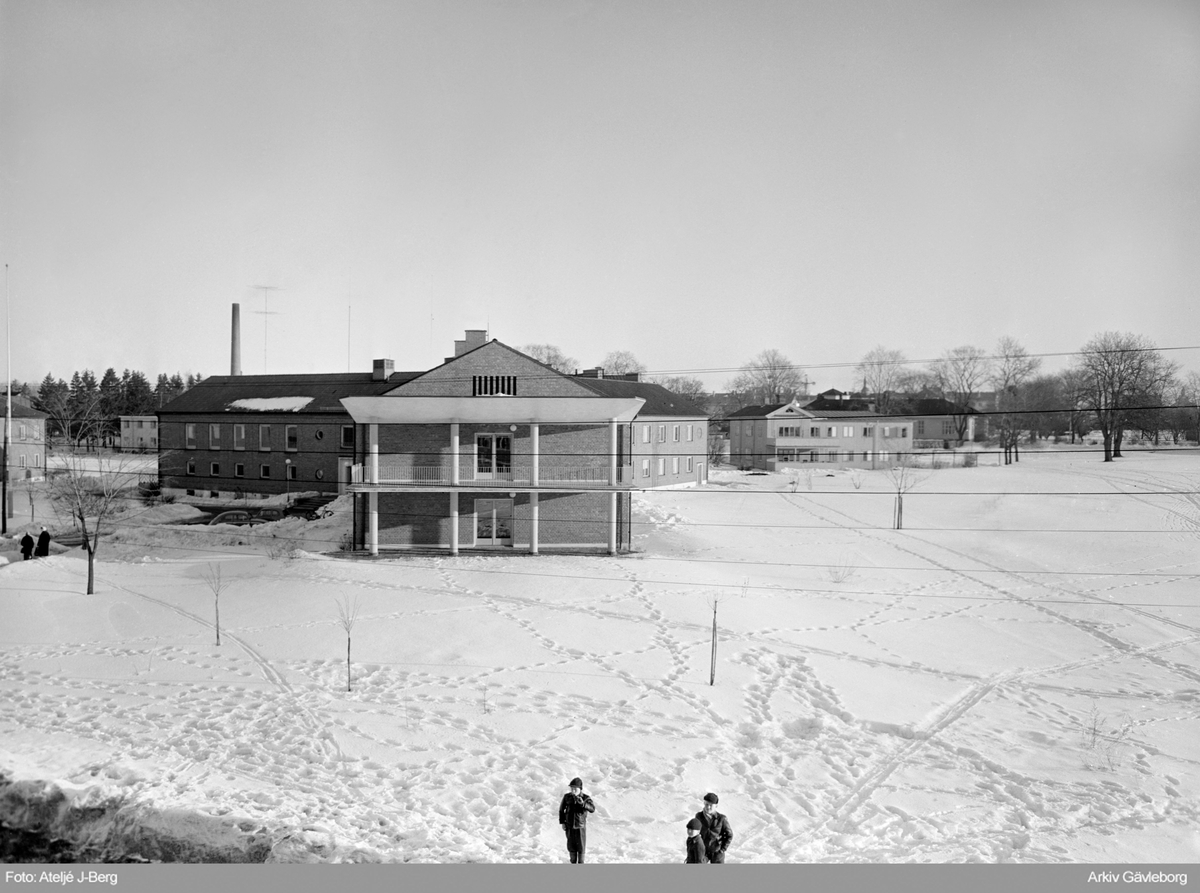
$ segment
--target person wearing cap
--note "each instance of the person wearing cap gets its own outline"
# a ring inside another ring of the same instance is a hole
[[[686,851],[685,864],[703,864],[709,861],[705,852],[703,841],[701,837],[701,822],[696,818],[692,818],[687,824],[688,836],[685,843]]]
[[[35,546],[34,538],[27,532],[26,532],[20,541],[20,550],[24,560],[28,560],[32,557]]]
[[[700,825],[701,835],[709,864],[724,864],[725,854],[733,839],[733,834],[726,816],[716,810],[719,799],[717,795],[711,792],[704,795],[704,808],[694,816]]]
[[[595,805],[590,796],[583,793],[583,781],[577,776],[569,782],[569,791],[562,799],[559,811],[559,821],[566,834],[568,852],[571,864],[583,864],[585,860],[586,838],[586,824],[587,814],[595,811]]]

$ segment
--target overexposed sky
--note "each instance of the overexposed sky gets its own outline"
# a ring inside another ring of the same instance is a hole
[[[1035,352],[1074,351],[1101,329],[1138,331],[1165,347],[1200,343],[1200,6],[1186,2],[560,2],[227,2],[0,0],[0,260],[9,265],[14,378],[68,377],[77,368],[228,373],[230,304],[241,302],[245,373],[369,370],[372,357],[393,357],[397,369],[425,369],[448,355],[465,328],[483,328],[512,346],[549,341],[590,367],[611,350],[630,350],[654,372],[697,372],[714,389],[762,348],[775,347],[808,368],[818,388],[851,385],[849,365],[878,343],[923,360],[963,343],[989,347],[1009,333]],[[1171,358],[1200,370],[1200,351],[1179,351]]]

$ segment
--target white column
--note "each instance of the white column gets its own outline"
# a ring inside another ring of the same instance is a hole
[[[608,550],[609,554],[615,555],[617,551],[617,503],[618,495],[615,490],[610,493],[610,498]]]
[[[458,423],[450,423],[451,452],[451,484],[457,486],[460,482],[460,470],[459,466],[460,442],[460,429]]]
[[[457,555],[459,552],[459,521],[458,502],[459,493],[456,491],[449,494],[450,504],[450,551],[451,555]],[[457,441],[457,432],[455,431],[454,437]],[[456,429],[457,425],[451,426]]]
[[[535,487],[539,485],[540,473],[539,464],[540,460],[539,451],[539,425],[531,422],[530,427],[531,459],[532,464],[531,471],[531,485]],[[536,512],[536,500],[533,504]]]
[[[618,424],[616,420],[610,421],[609,474],[609,480],[610,486],[614,486],[618,483],[617,478],[617,456]]]
[[[378,555],[378,491],[370,491],[369,496],[368,531],[368,550],[370,555],[374,556]]]
[[[530,496],[531,522],[530,545],[530,554],[538,554],[539,548],[539,494],[531,491]]]
[[[369,495],[368,550],[372,556],[378,556],[378,490],[372,490]],[[379,481],[379,465],[378,424],[374,423],[368,425],[368,434],[370,465],[370,483],[377,486]]]

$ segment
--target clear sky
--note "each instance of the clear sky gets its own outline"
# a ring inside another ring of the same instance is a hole
[[[0,260],[9,265],[13,377],[25,380],[82,368],[228,374],[230,304],[241,303],[243,372],[339,372],[391,356],[398,369],[423,369],[443,360],[466,328],[483,328],[510,345],[551,342],[590,367],[611,350],[630,350],[653,371],[721,370],[701,377],[714,389],[763,348],[780,348],[822,387],[851,385],[849,365],[878,343],[924,360],[963,343],[989,347],[1009,333],[1033,352],[1073,351],[1102,329],[1136,331],[1164,346],[1200,345],[1200,3],[1145,0],[922,2],[647,2],[321,2],[250,0],[0,0]],[[1179,351],[1172,358],[1200,370],[1200,351]]]

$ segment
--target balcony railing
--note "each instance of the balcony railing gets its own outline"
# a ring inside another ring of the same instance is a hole
[[[364,486],[454,486],[453,465],[400,465],[380,463],[378,467],[378,480],[370,480],[370,464],[357,464],[352,466],[350,484]],[[609,485],[610,468],[597,466],[571,466],[550,465],[538,467],[538,486],[552,488],[567,485],[571,487],[604,487]],[[481,471],[472,463],[460,465],[457,486],[472,487],[534,487],[532,468],[526,467]],[[617,484],[633,482],[633,467],[627,465],[617,467]]]

